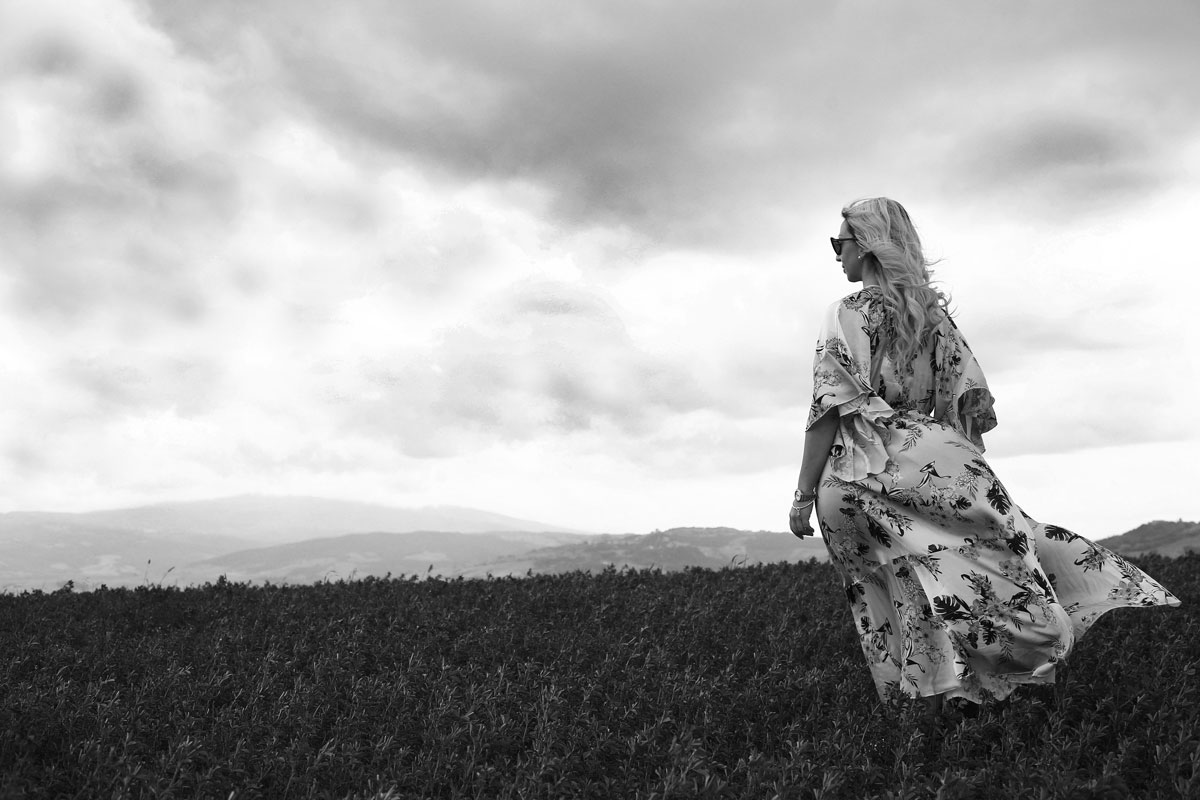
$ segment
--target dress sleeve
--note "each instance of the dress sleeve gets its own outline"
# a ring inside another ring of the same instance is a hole
[[[813,367],[813,398],[806,430],[828,413],[835,412],[839,415],[839,430],[835,437],[830,459],[832,474],[843,480],[854,481],[885,471],[888,463],[886,446],[891,434],[884,423],[896,412],[871,387],[871,339],[868,319],[862,303],[851,301],[852,296],[830,307],[826,315],[818,341]]]
[[[960,432],[981,452],[985,450],[982,435],[996,427],[997,419],[993,408],[995,400],[988,386],[980,365],[953,321],[948,319],[942,328],[936,355],[938,370],[936,382],[937,391],[936,406],[938,418]]]

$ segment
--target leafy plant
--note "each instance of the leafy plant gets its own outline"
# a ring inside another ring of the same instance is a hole
[[[0,596],[0,797],[214,797],[651,798],[1180,797],[1200,794],[1197,668],[1200,663],[1200,557],[1138,559],[1184,601],[1180,609],[1123,610],[1104,616],[1081,641],[1056,685],[1023,691],[968,718],[953,708],[939,737],[919,725],[919,709],[885,706],[876,698],[836,574],[826,563],[778,564],[680,572],[624,571],[466,580],[375,578],[300,586],[215,583],[184,589],[154,586]]]

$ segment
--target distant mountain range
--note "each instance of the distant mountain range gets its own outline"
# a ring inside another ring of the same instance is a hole
[[[1190,551],[1200,552],[1200,523],[1179,520],[1174,522],[1166,521],[1155,521],[1144,524],[1126,533],[1101,540],[1103,545],[1123,555],[1133,556],[1149,554],[1157,554],[1174,557]]]
[[[318,538],[287,544],[237,551],[190,564],[179,570],[178,580],[184,583],[201,583],[223,574],[231,581],[261,581],[306,583],[368,576],[430,574],[448,576],[461,574],[473,567],[535,551],[563,546],[590,537],[571,533],[504,531],[466,533],[438,531],[377,532]]]
[[[273,544],[354,532],[379,531],[451,530],[464,533],[506,530],[543,531],[570,531],[546,524],[463,507],[443,506],[412,509],[365,503],[298,496],[243,495],[234,497],[186,502],[165,503],[131,508],[80,513],[34,512],[16,512],[0,515],[0,539],[10,530],[20,529],[32,523],[67,530],[98,528],[132,530],[155,535],[194,534],[234,538],[257,543]]]
[[[665,571],[680,570],[691,566],[717,569],[748,564],[805,561],[811,559],[828,560],[828,552],[820,536],[800,540],[785,532],[748,531],[724,527],[710,528],[677,528],[645,534],[587,536],[575,541],[504,557],[459,571],[465,576],[523,574],[530,570],[536,573],[558,573],[579,570],[598,571],[608,565],[641,569],[658,568]]]
[[[307,497],[246,496],[83,513],[15,512],[0,515],[0,591],[53,590],[70,580],[79,588],[156,584],[184,586],[214,581],[224,574],[231,581],[299,583],[389,575],[496,576],[603,569],[607,565],[675,570],[690,566],[716,568],[746,564],[829,558],[821,538],[798,540],[786,533],[716,528],[678,528],[646,534],[588,534],[469,508],[445,507],[410,509]],[[1152,522],[1102,543],[1123,554],[1137,555],[1154,552],[1177,556],[1189,549],[1200,550],[1200,523]]]
[[[373,531],[403,534],[418,531],[451,531],[456,533],[508,535],[517,531],[533,538],[502,552],[543,547],[554,541],[533,535],[554,532],[567,536],[579,533],[543,523],[468,508],[440,507],[409,509],[319,498],[247,495],[227,498],[78,513],[44,512],[13,512],[0,514],[0,592],[29,588],[54,589],[71,579],[78,586],[123,586],[162,582],[183,585],[216,579],[224,571],[233,579],[229,556],[247,551],[248,564],[260,565],[263,557],[255,551],[319,539]],[[314,563],[303,571],[306,580],[315,573],[318,581],[327,573],[337,577],[358,565],[329,557],[324,569]],[[258,568],[246,571],[264,579],[281,580],[280,573]],[[458,562],[432,560],[442,566]],[[400,560],[395,566],[416,564]]]

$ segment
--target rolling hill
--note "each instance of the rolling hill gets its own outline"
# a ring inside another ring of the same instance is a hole
[[[178,571],[181,583],[203,583],[224,575],[232,581],[305,583],[370,576],[430,574],[447,576],[461,574],[481,563],[512,557],[533,550],[565,545],[589,537],[572,533],[500,531],[477,533],[419,531],[406,533],[375,532],[313,539],[268,547],[237,551],[187,565]]]
[[[576,570],[598,572],[606,567],[655,568],[670,572],[690,567],[717,568],[749,564],[829,558],[822,539],[797,540],[789,534],[745,531],[728,528],[679,528],[642,535],[586,535],[566,533],[496,531],[487,533],[430,532],[351,534],[234,552],[184,566],[172,574],[171,580],[184,585],[216,580],[222,574],[232,581],[305,583],[370,576],[434,575],[446,577],[519,576],[531,571],[541,574],[557,574]]]
[[[1182,555],[1189,551],[1200,552],[1200,523],[1188,522],[1180,520],[1174,522],[1166,521],[1153,521],[1140,526],[1127,533],[1101,540],[1101,544],[1123,555],[1134,556],[1154,553],[1172,557]]]
[[[403,508],[309,497],[243,496],[79,513],[45,512],[11,512],[0,515],[0,591],[19,591],[23,589],[56,589],[70,579],[82,588],[101,585],[126,586],[155,582],[184,585],[217,578],[229,563],[192,567],[229,554],[377,530],[397,534],[444,529],[460,534],[506,536],[516,531],[529,538],[525,548],[542,547],[559,541],[534,536],[555,531],[571,532],[543,523],[462,507]],[[319,578],[331,569],[340,576],[355,567],[344,559],[330,558]],[[479,550],[491,557],[507,551],[483,547]],[[259,565],[258,556],[248,556],[251,564]]]
[[[718,568],[763,563],[806,561],[811,558],[828,560],[828,551],[820,537],[798,540],[789,533],[758,531],[754,532],[724,527],[710,528],[677,528],[645,534],[607,535],[590,537],[495,560],[460,572],[466,576],[524,574],[529,570],[541,574],[555,574],[577,570],[597,572],[608,566],[675,571],[690,567]]]
[[[302,583],[391,574],[461,576],[552,574],[579,570],[597,572],[608,566],[673,570],[829,558],[822,539],[797,540],[786,533],[739,530],[727,527],[677,528],[645,534],[588,534],[474,509],[455,507],[409,509],[308,497],[246,496],[81,513],[15,512],[0,515],[0,591],[53,590],[71,580],[80,588],[158,583],[183,586],[214,581],[223,575],[233,581]],[[1200,549],[1200,523],[1154,521],[1101,543],[1124,555],[1160,554],[1174,556]]]
[[[406,508],[314,497],[245,495],[227,498],[159,504],[133,508],[89,512],[84,514],[55,516],[72,518],[83,524],[161,533],[193,533],[233,537],[264,544],[284,543],[354,532],[440,530],[468,533],[512,530],[542,532],[571,530],[566,528],[470,508],[449,506]]]

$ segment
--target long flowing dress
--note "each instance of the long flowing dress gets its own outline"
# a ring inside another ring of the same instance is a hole
[[[1054,682],[1055,667],[1100,614],[1116,607],[1178,605],[1179,601],[1161,585],[1117,554],[1066,529],[1036,521],[1020,510],[984,458],[982,435],[996,425],[991,394],[978,363],[953,321],[945,317],[913,361],[897,364],[887,353],[893,330],[880,290],[870,285],[832,305],[826,314],[814,361],[814,397],[807,427],[829,412],[840,415],[838,432],[818,487],[817,517],[832,559],[841,574],[864,653],[881,697],[945,695],[981,702],[987,697],[1004,698],[1019,684]]]

